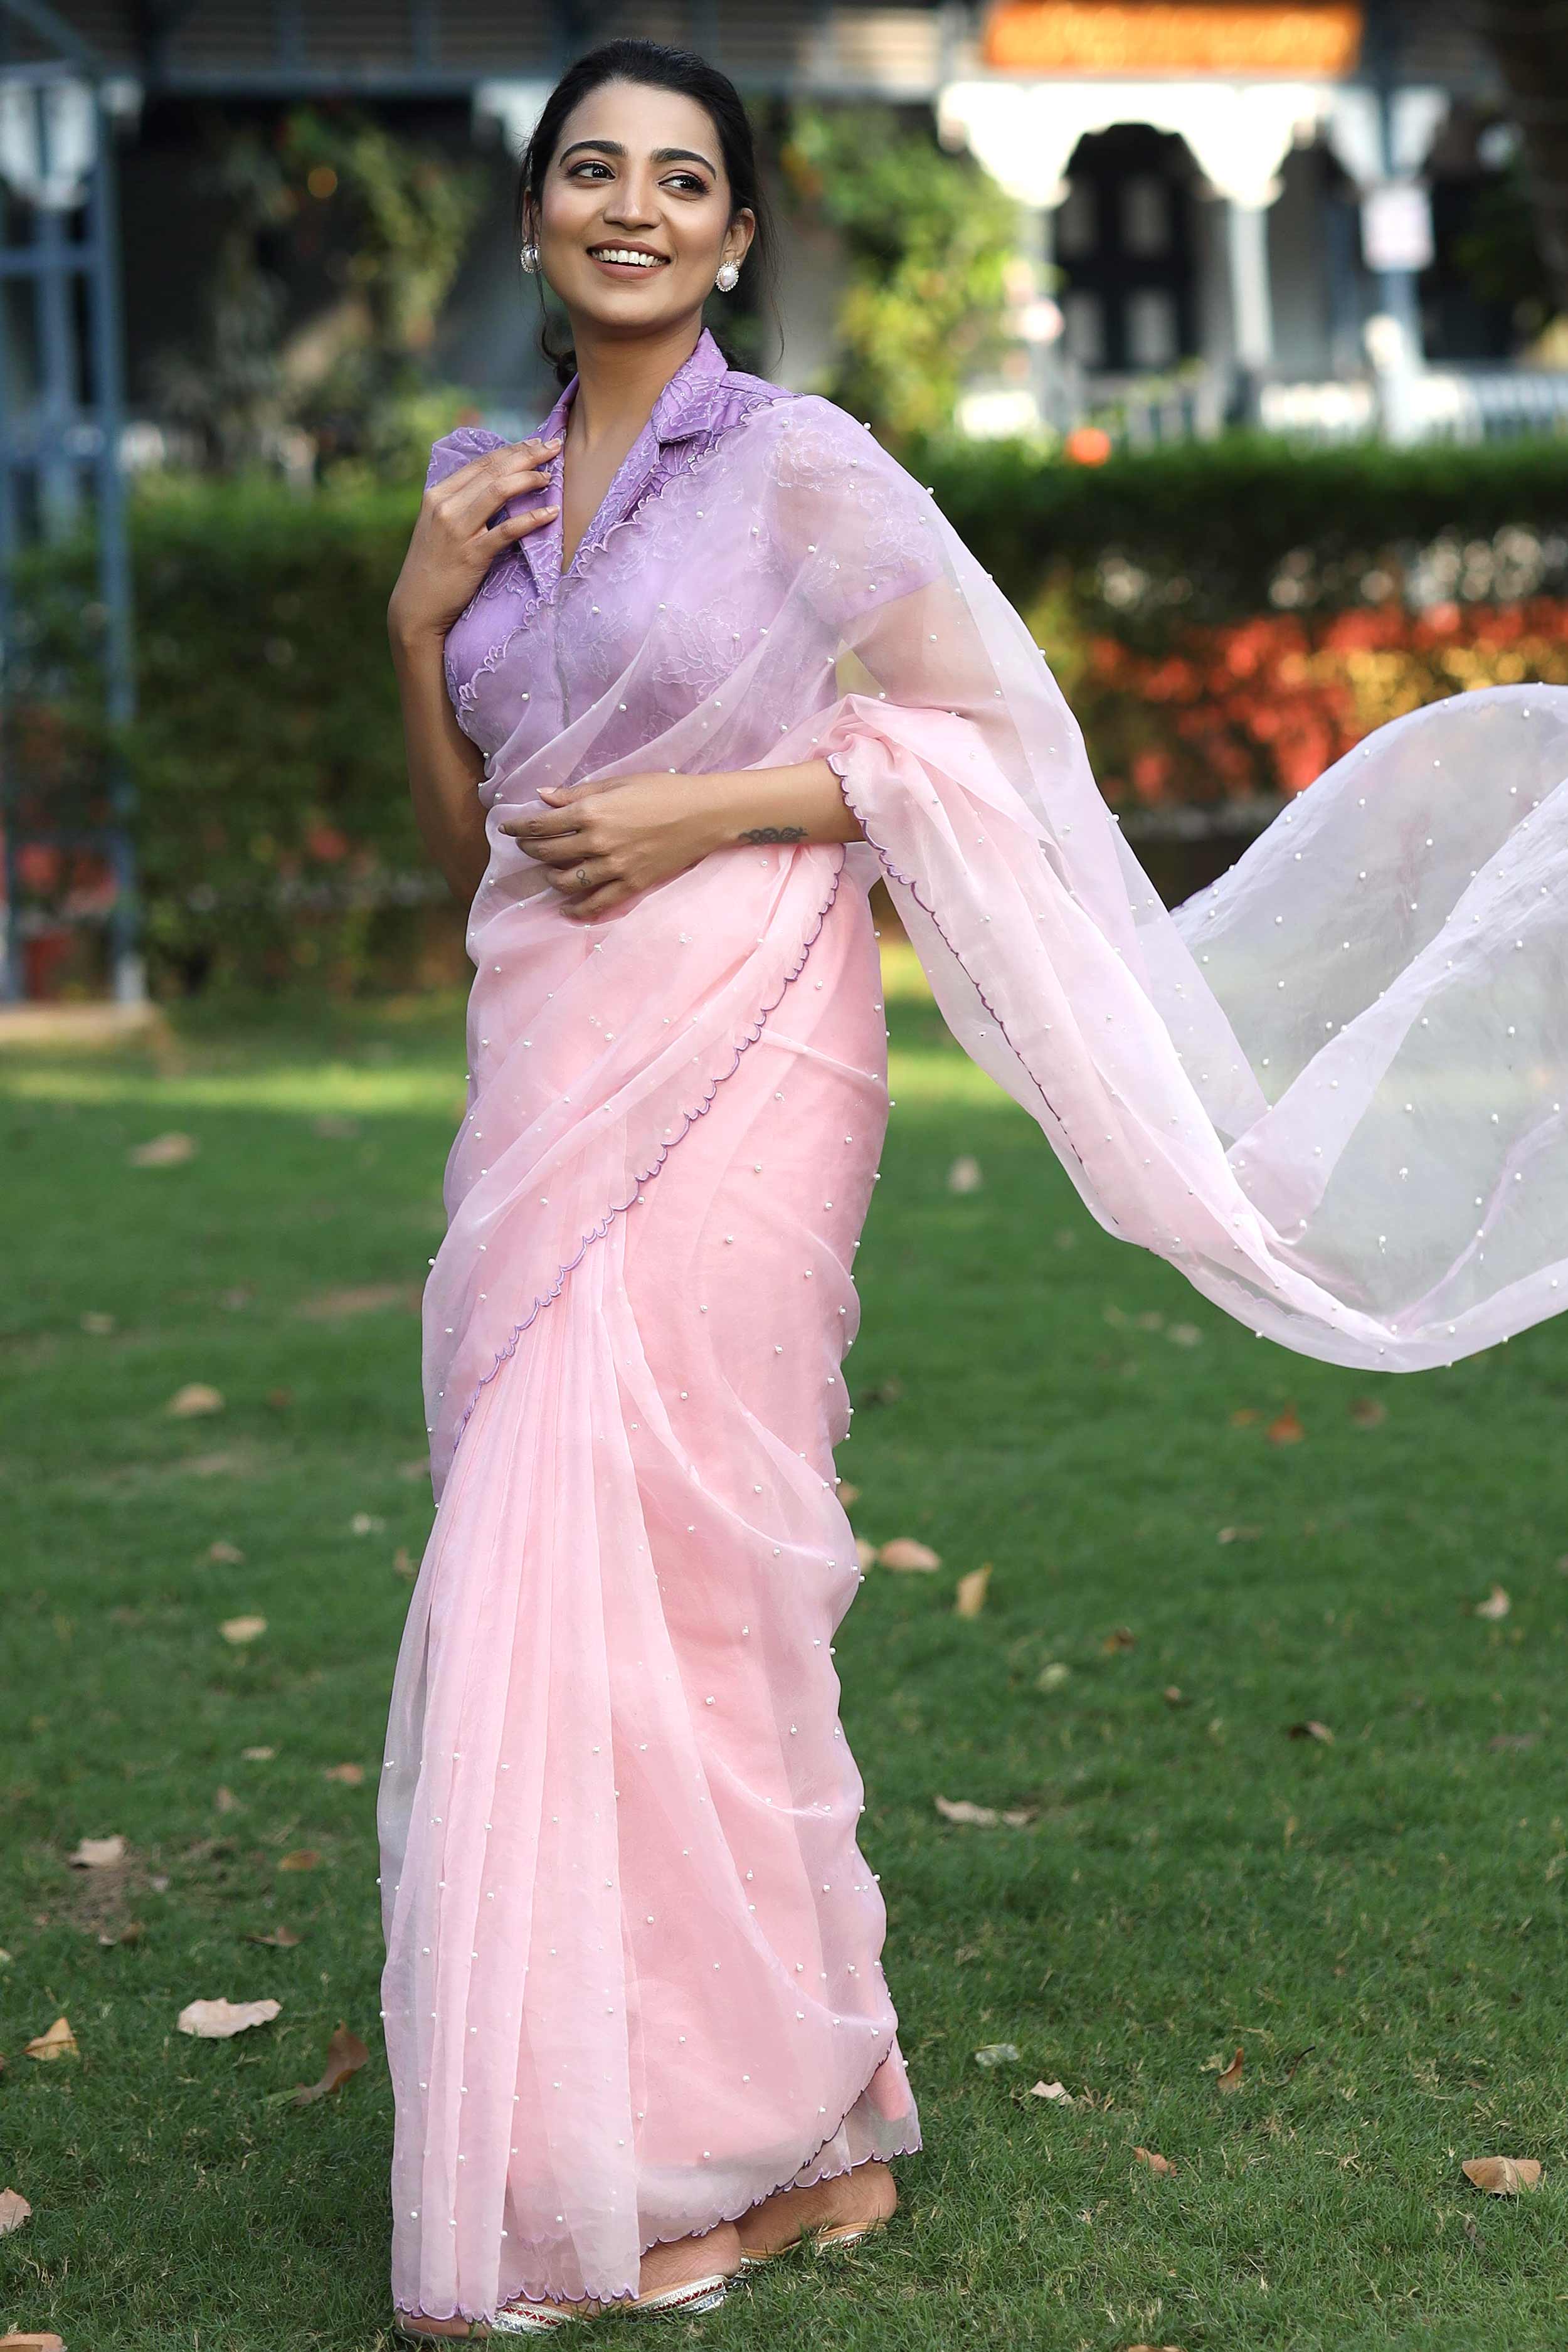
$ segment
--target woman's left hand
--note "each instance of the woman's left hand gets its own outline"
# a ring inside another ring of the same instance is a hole
[[[549,813],[504,818],[497,829],[514,837],[523,853],[544,866],[550,885],[563,896],[563,911],[574,919],[598,917],[630,898],[689,868],[719,844],[710,777],[647,772],[575,785],[539,787],[538,795]]]

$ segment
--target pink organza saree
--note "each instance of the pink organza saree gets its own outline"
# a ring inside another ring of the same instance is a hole
[[[841,1362],[856,1326],[851,1265],[886,1122],[884,1027],[865,889],[883,873],[954,1035],[1033,1115],[1100,1223],[1163,1256],[1249,1328],[1327,1360],[1390,1371],[1447,1362],[1556,1311],[1568,1265],[1568,1161],[1562,1108],[1568,1033],[1568,692],[1513,688],[1466,696],[1384,728],[1287,810],[1227,877],[1172,916],[1159,904],[1092,783],[1077,728],[1026,627],[917,484],[830,403],[769,395],[689,447],[639,506],[522,594],[458,690],[463,723],[485,749],[492,858],[471,912],[468,1108],[447,1167],[447,1233],[426,1288],[426,1391],[437,1508],[397,1665],[381,1794],[385,2032],[395,2088],[394,2294],[400,2305],[485,2317],[506,2297],[632,2294],[641,2249],[736,2215],[776,2187],[919,2145],[880,1958],[884,1908],[855,1839],[861,1788],[839,1726],[831,1636],[858,1579],[831,1461],[848,1413]],[[790,762],[829,757],[866,842],[725,850],[592,927],[575,927],[496,819],[548,782]]]

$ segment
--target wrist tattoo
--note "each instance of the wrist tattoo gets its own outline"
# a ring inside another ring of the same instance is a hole
[[[804,840],[806,836],[805,827],[798,825],[772,826],[763,825],[742,830],[736,837],[742,842],[756,845],[790,844]]]

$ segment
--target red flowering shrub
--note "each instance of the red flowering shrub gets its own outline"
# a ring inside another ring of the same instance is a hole
[[[1101,788],[1112,803],[1208,803],[1232,798],[1288,796],[1299,792],[1372,729],[1407,710],[1459,691],[1503,683],[1568,683],[1568,599],[1541,596],[1513,605],[1441,604],[1414,614],[1392,604],[1304,616],[1275,614],[1173,631],[1165,646],[1152,651],[1100,631],[1062,642],[1072,623],[1059,600],[1036,615],[1037,635],[1066,682]]]

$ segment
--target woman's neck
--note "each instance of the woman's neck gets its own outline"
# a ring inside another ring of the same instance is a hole
[[[647,422],[662,390],[694,351],[702,332],[700,316],[635,339],[604,336],[588,324],[574,337],[578,377],[568,425],[575,449],[586,456],[604,446],[627,448]]]

